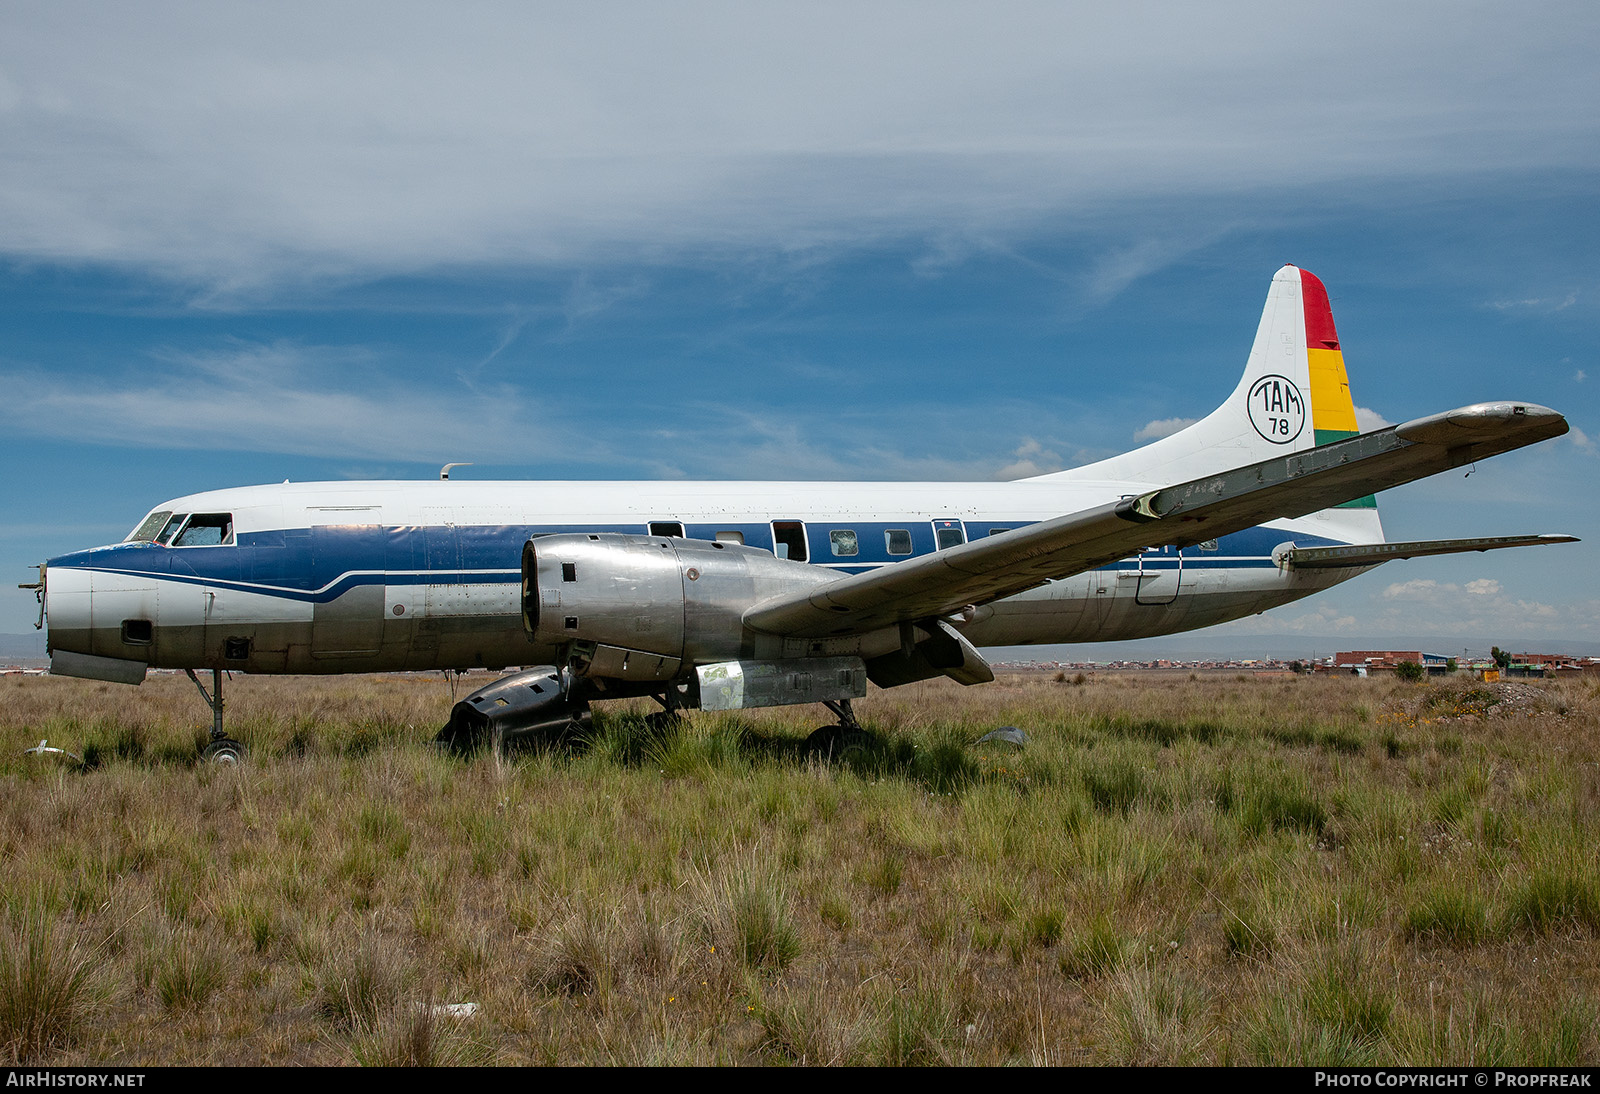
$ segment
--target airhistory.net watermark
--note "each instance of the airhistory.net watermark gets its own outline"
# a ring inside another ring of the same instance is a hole
[[[15,1068],[6,1070],[4,1086],[10,1088],[136,1088],[144,1086],[145,1072],[101,1071],[88,1071],[72,1069]]]

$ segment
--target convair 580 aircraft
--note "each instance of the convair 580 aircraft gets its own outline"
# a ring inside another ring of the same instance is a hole
[[[1220,408],[1185,430],[1101,463],[1010,482],[501,482],[415,481],[288,483],[198,493],[158,505],[122,543],[50,559],[38,584],[54,673],[139,684],[150,666],[187,670],[213,708],[211,756],[232,760],[241,750],[222,730],[222,672],[329,673],[528,666],[458,703],[444,735],[459,741],[557,729],[584,722],[593,699],[652,694],[670,711],[826,702],[846,729],[857,728],[849,702],[867,690],[944,675],[968,685],[993,679],[977,647],[1140,638],[1208,626],[1292,602],[1395,558],[1571,540],[1557,535],[1386,544],[1373,493],[1568,432],[1562,415],[1521,401],[1477,404],[1361,435],[1325,288],[1312,274],[1287,265],[1275,275],[1243,377]],[[193,670],[212,670],[209,694]]]

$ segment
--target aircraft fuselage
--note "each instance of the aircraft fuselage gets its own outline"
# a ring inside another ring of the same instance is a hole
[[[138,666],[278,673],[330,673],[497,667],[555,662],[560,650],[537,645],[525,630],[519,604],[521,550],[530,537],[571,532],[619,532],[735,542],[841,573],[863,572],[1147,490],[1143,483],[463,482],[393,481],[269,485],[207,492],[165,502],[127,542],[62,556],[47,563],[46,592],[51,650]],[[1295,573],[1275,566],[1271,553],[1278,545],[1330,546],[1370,539],[1374,511],[1329,510],[1292,521],[1275,521],[1210,542],[1162,548],[976,608],[953,624],[976,646],[1132,639],[1210,626],[1296,600],[1363,572],[1358,568]]]

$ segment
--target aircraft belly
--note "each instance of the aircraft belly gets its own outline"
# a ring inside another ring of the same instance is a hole
[[[205,665],[234,667],[253,672],[274,673],[287,671],[292,648],[309,644],[314,613],[311,603],[270,593],[227,588],[208,588],[204,640]],[[248,656],[241,661],[227,658],[229,641],[248,640]]]
[[[503,581],[477,583],[389,585],[385,604],[382,642],[384,659],[415,669],[465,667],[519,663],[528,644],[517,606],[518,584]]]
[[[1148,574],[1142,584],[1134,571],[1125,580],[1119,571],[1099,570],[1043,586],[992,604],[992,614],[961,630],[976,646],[993,646],[1126,640],[1191,630],[1247,616],[1307,596],[1334,583],[1320,578],[1308,581],[1271,567],[1187,569],[1181,587],[1168,603],[1146,604],[1152,586]]]

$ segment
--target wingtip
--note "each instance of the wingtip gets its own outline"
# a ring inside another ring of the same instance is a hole
[[[1508,401],[1481,403],[1411,420],[1395,427],[1395,432],[1401,439],[1415,443],[1438,444],[1450,447],[1509,434],[1532,434],[1537,439],[1547,439],[1564,435],[1570,428],[1563,415],[1553,409],[1532,403]]]

